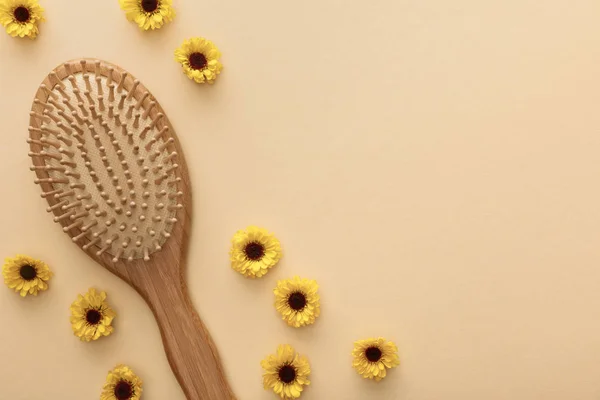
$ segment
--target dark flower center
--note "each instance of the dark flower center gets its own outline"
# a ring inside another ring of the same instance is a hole
[[[14,10],[13,14],[14,16],[17,21],[22,23],[27,22],[30,18],[30,13],[29,9],[23,6],[19,6]]]
[[[207,64],[207,60],[203,53],[196,52],[192,53],[189,57],[189,63],[191,67],[192,68],[198,70],[203,69]]]
[[[133,394],[133,390],[131,385],[128,381],[120,380],[115,386],[114,390],[114,394],[117,399],[118,400],[126,400],[131,398]]]
[[[158,7],[158,0],[142,0],[141,5],[144,11],[150,13],[155,11]]]
[[[377,347],[370,347],[366,349],[365,354],[366,358],[371,362],[376,362],[380,360],[382,356],[382,354],[381,350]]]
[[[244,251],[245,254],[248,259],[255,261],[259,260],[264,256],[265,252],[264,246],[262,244],[255,242],[251,242],[245,246]]]
[[[284,383],[286,384],[290,384],[291,383],[295,380],[296,376],[296,372],[295,368],[290,365],[285,365],[280,368],[278,372],[279,380]]]
[[[296,311],[301,311],[306,305],[306,298],[304,294],[300,292],[293,292],[288,298],[288,303],[291,308]]]
[[[37,276],[37,272],[35,268],[31,265],[26,264],[22,266],[19,271],[20,275],[24,280],[28,281],[32,280]]]
[[[94,325],[98,324],[102,317],[101,313],[97,310],[93,309],[91,309],[86,312],[86,320],[89,324]]]

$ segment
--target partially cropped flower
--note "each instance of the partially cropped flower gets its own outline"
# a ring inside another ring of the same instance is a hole
[[[23,297],[29,294],[36,296],[38,292],[47,290],[48,286],[47,282],[51,279],[52,273],[47,265],[43,261],[35,259],[25,255],[17,255],[11,258],[6,258],[2,271],[5,283],[9,288],[13,289]]]
[[[282,316],[283,320],[289,325],[297,328],[306,325],[313,324],[320,313],[320,297],[318,293],[318,283],[314,280],[302,279],[297,276],[291,279],[277,281],[277,286],[274,290],[275,298],[275,306],[277,310]]]
[[[74,334],[82,340],[87,342],[98,339],[103,336],[109,336],[113,331],[112,321],[116,315],[106,301],[106,293],[102,292],[98,293],[94,288],[90,288],[88,292],[83,295],[78,295],[77,300],[73,302],[70,308],[71,312],[70,320]]]
[[[282,255],[281,245],[278,239],[271,233],[265,229],[254,226],[250,226],[244,230],[237,231],[232,240],[232,246],[230,252],[231,265],[233,269],[245,276],[251,278],[259,278],[266,274],[271,268],[277,264]]]
[[[100,399],[101,400],[139,400],[142,392],[142,380],[128,367],[124,365],[117,365],[113,370],[109,371]]]
[[[4,27],[9,35],[13,37],[27,37],[33,40],[39,33],[38,23],[44,20],[43,14],[44,10],[39,4],[37,0],[0,0],[0,22]]]
[[[195,37],[190,39],[185,40],[181,46],[175,50],[175,60],[181,64],[184,72],[188,77],[198,83],[207,83],[212,84],[215,80],[221,71],[223,66],[219,61],[221,54],[215,45],[210,41],[204,38],[199,37]]]
[[[370,338],[370,339],[355,341],[353,353],[353,366],[359,374],[365,378],[380,381],[387,376],[387,369],[393,368],[399,365],[398,351],[397,347],[394,343],[383,338]]]
[[[175,16],[175,12],[172,5],[172,0],[119,0],[121,8],[125,11],[127,19],[136,23],[143,30],[157,29],[161,28],[164,24],[173,20]]]
[[[296,353],[294,349],[289,345],[279,345],[276,354],[270,355],[260,363],[264,371],[263,376],[263,385],[265,390],[272,390],[284,400],[292,400],[300,397],[305,386],[309,385],[310,366],[307,358]]]

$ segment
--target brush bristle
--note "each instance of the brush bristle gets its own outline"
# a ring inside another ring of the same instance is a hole
[[[181,179],[173,137],[166,117],[155,109],[157,104],[148,91],[129,75],[102,63],[83,60],[77,63],[66,64],[48,76],[52,85],[42,85],[31,112],[30,143],[34,165],[31,169],[38,173],[37,183],[52,188],[41,194],[52,204],[48,209],[69,235],[87,251],[98,255],[109,254],[114,262],[121,260],[149,259],[153,252],[159,251],[170,236],[181,207]]]

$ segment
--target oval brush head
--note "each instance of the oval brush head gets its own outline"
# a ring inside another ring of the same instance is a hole
[[[51,73],[38,91],[31,111],[29,144],[37,179],[43,190],[42,196],[48,200],[47,212],[54,212],[54,221],[60,223],[67,234],[85,250],[98,257],[108,253],[114,263],[122,259],[129,261],[140,259],[149,260],[152,254],[160,250],[178,221],[177,211],[182,208],[182,186],[175,141],[170,123],[149,91],[138,81],[119,68],[107,63],[95,60],[82,60],[64,64]]]

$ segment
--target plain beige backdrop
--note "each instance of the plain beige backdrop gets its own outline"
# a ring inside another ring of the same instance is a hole
[[[38,84],[55,65],[72,58],[97,57],[120,65],[144,82],[165,108],[184,147],[194,190],[194,215],[188,276],[193,301],[214,337],[239,400],[276,399],[262,389],[260,360],[282,343],[290,343],[311,359],[312,381],[303,400],[600,400],[600,3],[596,0],[384,0],[365,2],[346,0],[175,0],[177,19],[160,31],[145,33],[127,21],[116,0],[42,0],[47,20],[37,41],[19,40],[0,34],[0,168],[2,187],[0,202],[0,257],[24,253],[46,260],[55,272],[49,292],[27,300],[0,286],[0,400],[98,399],[107,371],[119,362],[129,364],[144,380],[144,400],[185,399],[168,366],[151,312],[133,290],[89,259],[52,221],[30,170],[26,143],[29,107]],[[279,236],[285,251],[282,263],[262,280],[249,281],[229,269],[228,246],[233,232],[252,223],[269,228]],[[272,305],[275,280],[296,275],[317,279],[321,287],[322,316],[313,327],[295,330],[282,323]],[[72,335],[68,319],[70,303],[90,286],[105,290],[118,314],[115,334],[94,343],[81,343]],[[173,59],[173,49],[190,36],[205,36],[221,47],[224,70],[214,87],[196,85],[185,77]],[[350,366],[353,340],[382,335],[398,343],[402,365],[379,384],[361,379]]]

